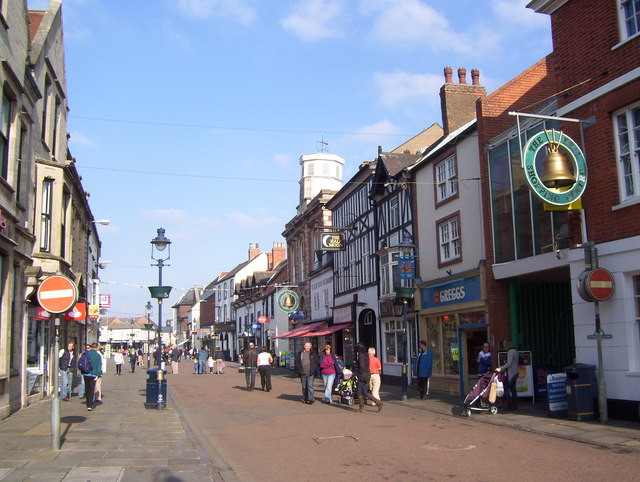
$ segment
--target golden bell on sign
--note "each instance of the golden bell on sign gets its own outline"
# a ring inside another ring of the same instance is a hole
[[[294,306],[295,302],[294,297],[290,294],[286,294],[283,299],[282,305],[286,308],[290,308]]]
[[[551,138],[545,129],[545,133],[549,142],[548,153],[543,162],[543,174],[540,178],[541,182],[548,188],[560,188],[572,186],[577,181],[569,169],[565,156],[558,151],[560,142],[555,142],[555,129],[553,129]],[[562,132],[560,132],[560,139],[562,136]]]

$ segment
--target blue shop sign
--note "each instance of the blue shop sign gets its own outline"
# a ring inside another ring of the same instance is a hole
[[[480,279],[480,275],[459,279],[421,289],[421,309],[433,308],[438,307],[481,300]]]

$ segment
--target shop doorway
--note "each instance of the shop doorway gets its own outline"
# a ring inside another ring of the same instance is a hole
[[[475,324],[473,325],[460,325],[458,330],[460,351],[459,349],[460,383],[460,394],[465,395],[471,390],[478,380],[478,368],[477,359],[484,343],[488,341],[487,324]]]
[[[358,333],[359,337],[358,341],[364,343],[365,346],[370,347],[375,347],[378,352],[379,348],[377,345],[376,320],[376,315],[374,311],[370,309],[366,309],[361,312],[358,318]]]

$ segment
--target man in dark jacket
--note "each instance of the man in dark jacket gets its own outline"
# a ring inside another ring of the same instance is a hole
[[[102,376],[102,358],[98,353],[99,343],[92,343],[91,348],[88,352],[91,362],[92,372],[83,374],[85,385],[86,404],[89,411],[92,411],[94,407],[95,390],[96,378]]]
[[[67,401],[70,399],[72,386],[71,387],[72,373],[75,369],[77,360],[74,354],[74,343],[69,343],[66,349],[61,349],[59,353],[60,390],[59,395],[62,400]]]
[[[243,360],[245,371],[245,375],[247,387],[247,391],[253,391],[255,384],[255,379],[257,368],[257,364],[258,352],[256,348],[254,343],[250,342],[248,348],[244,350],[243,355]]]
[[[314,403],[314,381],[316,372],[319,366],[319,358],[317,354],[311,351],[312,346],[312,342],[306,342],[302,351],[297,354],[295,360],[295,365],[296,371],[300,377],[302,388],[302,402],[308,404]]]

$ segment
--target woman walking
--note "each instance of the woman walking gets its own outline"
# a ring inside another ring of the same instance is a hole
[[[272,366],[273,362],[273,357],[269,352],[266,346],[263,346],[261,353],[258,354],[257,362],[257,366],[261,381],[261,386],[263,391],[270,392],[272,388],[271,379]]]
[[[328,404],[332,404],[332,396],[333,386],[336,375],[336,365],[337,361],[335,356],[332,352],[332,347],[328,343],[324,348],[324,354],[321,359],[319,368],[324,387],[324,402]]]

